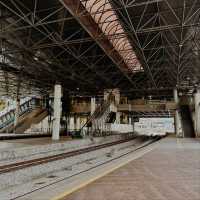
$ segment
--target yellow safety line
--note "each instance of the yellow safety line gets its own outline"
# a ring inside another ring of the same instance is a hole
[[[86,181],[83,183],[77,186],[72,189],[65,192],[56,197],[52,198],[52,200],[59,200],[76,191],[84,187],[100,178],[101,178],[106,175],[122,167],[132,161],[134,160],[132,159],[131,159],[127,161],[122,164],[118,165],[118,166],[106,171],[107,172],[104,172],[101,174],[87,181]]]
[[[81,184],[76,186],[70,190],[66,191],[59,195],[51,199],[52,200],[58,200],[62,199],[72,193],[86,186],[100,178],[101,178],[106,175],[122,167],[132,161],[136,159],[141,156],[137,156],[136,158],[132,159],[130,159],[115,167],[113,167],[113,168],[106,171],[99,175],[94,177],[89,180],[88,180]],[[148,150],[141,155],[143,155],[147,153],[153,149],[150,149]]]

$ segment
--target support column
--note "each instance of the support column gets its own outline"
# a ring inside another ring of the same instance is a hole
[[[117,111],[117,105],[121,104],[120,103],[120,93],[119,89],[114,89],[113,92],[112,92],[115,98],[116,113],[116,124],[120,124],[121,123],[120,119],[121,113]]]
[[[75,125],[75,129],[76,131],[80,130],[80,117],[77,115],[75,115],[74,118]]]
[[[128,116],[129,120],[129,124],[132,124],[132,120],[131,109],[131,104],[129,104],[129,115]]]
[[[93,114],[96,108],[96,101],[95,97],[92,97],[91,100],[91,116]]]
[[[74,126],[74,116],[70,116],[69,123],[69,127],[70,131],[74,131],[75,127]]]
[[[120,112],[116,112],[116,124],[120,124],[120,119],[121,113]]]
[[[133,134],[135,131],[135,123],[133,119],[132,122]]]
[[[130,114],[128,118],[129,120],[129,124],[132,124],[132,120]]]
[[[19,118],[20,106],[20,100],[17,96],[16,100],[15,104],[16,102],[16,105],[14,119],[14,129],[15,129],[18,123]]]
[[[175,112],[175,132],[177,137],[181,137],[183,136],[181,128],[181,124],[180,119],[179,109],[177,108]],[[178,108],[179,104],[179,101],[177,88],[175,88],[174,91],[174,100]]]
[[[113,92],[113,93],[115,97],[115,102],[117,105],[120,104],[120,93],[119,89],[115,89]]]
[[[60,134],[59,136],[60,130],[60,125],[61,109],[61,85],[57,84],[56,84],[54,88],[54,116],[53,127],[52,140],[59,140]]]
[[[77,122],[76,127],[77,125],[76,129],[79,130],[80,130],[80,117],[78,116],[77,115],[76,124]]]
[[[197,89],[197,91],[194,96],[195,106],[195,121],[194,119],[195,123],[195,133],[197,137],[200,137],[200,89]]]

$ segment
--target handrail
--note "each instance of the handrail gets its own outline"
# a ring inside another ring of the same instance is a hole
[[[81,133],[82,132],[84,127],[86,127],[89,123],[98,118],[100,118],[109,107],[111,103],[108,99],[108,101],[105,101],[103,99],[99,106],[98,105],[94,112],[89,118],[84,125],[80,128],[79,132]],[[112,94],[110,92],[109,96]],[[107,98],[109,99],[109,97]]]
[[[10,110],[6,113],[4,115],[0,116],[0,129],[1,129],[7,126],[13,122],[14,120],[14,116],[13,116],[15,109],[11,109],[13,110]],[[20,109],[19,116],[21,116],[28,112],[33,108],[33,104],[30,102],[32,102],[36,99],[34,98],[32,98],[25,102],[20,105]],[[23,110],[22,110],[26,104],[32,105],[30,106],[29,106]],[[9,116],[8,120],[7,118],[6,115],[7,116]],[[2,120],[5,119],[6,119],[6,121]]]
[[[80,131],[82,131],[85,126],[95,119],[99,117],[100,117],[100,115],[104,113],[104,112],[110,104],[108,102],[104,102],[104,103],[99,105],[95,110],[94,112],[89,118],[86,122],[81,128]]]
[[[7,112],[1,116],[0,117],[1,118],[2,118],[12,112],[16,110],[16,108],[12,109]],[[34,100],[32,99],[29,100],[20,105],[20,108],[24,106],[26,104]]]
[[[7,106],[2,110],[0,112],[0,117],[11,111],[15,109],[15,105],[13,104],[8,106]],[[20,99],[20,106],[29,101],[34,98],[32,97],[33,98],[29,97],[24,98]]]

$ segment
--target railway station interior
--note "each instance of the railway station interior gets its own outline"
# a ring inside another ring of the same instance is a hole
[[[0,0],[0,200],[148,200],[200,200],[200,11],[200,0]]]

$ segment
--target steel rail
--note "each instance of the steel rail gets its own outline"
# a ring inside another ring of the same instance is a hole
[[[134,137],[130,139],[119,140],[114,142],[112,142],[103,144],[80,149],[68,152],[62,153],[55,155],[40,158],[24,161],[18,162],[0,166],[0,174],[2,174],[30,167],[47,163],[54,161],[60,160],[78,155],[79,155],[104,148],[119,144],[128,142],[129,141],[136,139],[138,137]]]
[[[145,143],[140,145],[136,148],[116,157],[102,163],[101,163],[89,168],[89,169],[84,170],[69,176],[63,178],[59,180],[55,181],[51,183],[38,188],[26,193],[18,196],[12,199],[17,199],[21,197],[24,197],[29,194],[33,193],[40,190],[44,188],[46,188],[61,182],[78,175],[80,175],[89,171],[93,169],[95,169],[101,166],[105,165],[114,161],[130,154],[138,151],[156,142],[162,138],[159,136],[157,136],[153,138],[147,143]]]

